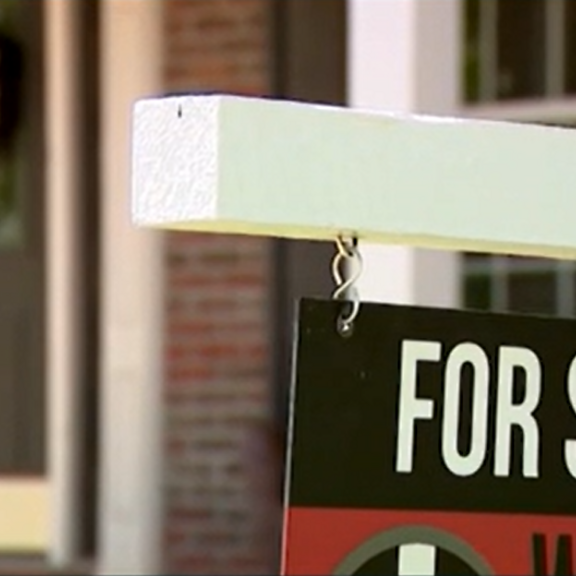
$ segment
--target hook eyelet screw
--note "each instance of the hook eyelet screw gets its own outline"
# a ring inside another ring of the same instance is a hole
[[[359,251],[357,247],[357,237],[345,238],[338,236],[336,240],[336,244],[337,250],[332,261],[332,274],[337,288],[333,291],[333,299],[344,301],[349,308],[350,306],[350,311],[346,314],[343,309],[337,320],[337,329],[339,334],[344,337],[349,337],[353,334],[354,321],[358,315],[360,307],[359,295],[356,283],[362,272],[363,262]]]

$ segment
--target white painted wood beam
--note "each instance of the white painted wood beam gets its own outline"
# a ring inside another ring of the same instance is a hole
[[[576,131],[548,127],[371,112],[233,96],[190,96],[139,101],[135,108],[133,151],[133,217],[136,224],[173,229],[239,233],[329,240],[339,233],[357,235],[361,240],[426,247],[565,257],[576,257]]]

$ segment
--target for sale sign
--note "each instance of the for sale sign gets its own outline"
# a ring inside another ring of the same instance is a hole
[[[429,575],[500,574],[573,575],[575,570],[576,534],[576,322],[565,320],[363,304],[351,337],[342,337],[335,328],[341,304],[335,302],[303,301],[300,311],[293,392],[285,525],[283,574],[370,574]]]

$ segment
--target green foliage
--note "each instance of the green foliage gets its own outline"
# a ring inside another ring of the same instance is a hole
[[[16,209],[16,200],[15,163],[11,158],[0,158],[0,226],[2,225],[2,221],[13,215]]]
[[[16,173],[17,155],[14,149],[0,156],[0,231],[7,221],[13,219],[18,209],[17,202],[17,184]],[[0,0],[0,26],[3,31],[15,34],[17,30],[17,12],[18,0]],[[0,88],[0,98],[1,96],[1,86]]]

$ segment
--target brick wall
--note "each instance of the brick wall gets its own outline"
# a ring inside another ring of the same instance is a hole
[[[166,33],[165,74],[167,86],[173,90],[205,89],[254,94],[264,94],[269,91],[271,74],[270,49],[270,0],[165,0],[165,29]]]
[[[168,573],[211,574],[275,573],[279,519],[279,456],[271,429],[269,306],[269,240],[231,236],[176,233],[167,235],[165,260],[167,269],[165,468],[165,569]],[[165,33],[165,85],[167,91],[220,91],[260,95],[268,93],[271,75],[269,0],[166,0],[163,6]]]

